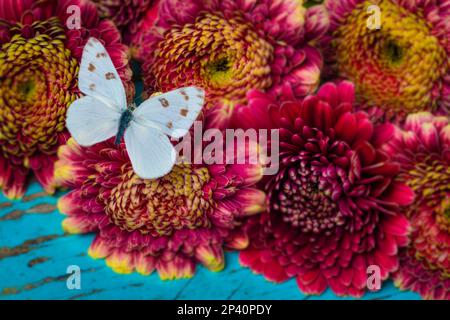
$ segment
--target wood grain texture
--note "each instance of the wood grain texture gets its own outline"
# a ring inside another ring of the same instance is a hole
[[[142,276],[136,273],[129,275],[116,274],[106,266],[104,260],[92,260],[86,253],[94,235],[65,235],[60,227],[64,216],[57,211],[56,206],[57,196],[46,196],[38,184],[33,182],[22,201],[9,201],[0,194],[0,299],[339,299],[329,290],[321,296],[306,296],[300,293],[294,280],[279,284],[270,283],[261,276],[253,274],[249,269],[239,266],[237,253],[227,253],[226,258],[226,268],[220,273],[211,272],[199,266],[195,276],[190,280],[161,281],[156,273],[149,276]],[[418,294],[410,292],[401,292],[389,282],[384,284],[381,291],[366,294],[364,299],[420,299]],[[66,270],[69,265],[78,265],[81,269],[81,290],[69,290],[66,285],[67,275]]]

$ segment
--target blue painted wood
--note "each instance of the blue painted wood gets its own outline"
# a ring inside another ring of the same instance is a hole
[[[329,290],[321,296],[306,296],[300,293],[294,280],[279,284],[270,283],[261,276],[253,274],[249,269],[239,266],[237,253],[227,253],[226,258],[226,268],[220,273],[211,272],[202,267],[198,267],[196,274],[191,280],[161,281],[157,274],[142,276],[136,273],[129,275],[116,274],[105,265],[104,260],[92,260],[86,253],[94,235],[64,235],[61,225],[64,216],[56,210],[57,196],[46,196],[37,183],[32,183],[23,200],[12,202],[0,195],[0,299],[334,299],[338,298]],[[381,291],[367,294],[363,299],[420,299],[416,293],[399,291],[389,282],[384,284]],[[78,265],[81,269],[81,290],[69,290],[66,285],[67,275],[66,270],[69,265]]]

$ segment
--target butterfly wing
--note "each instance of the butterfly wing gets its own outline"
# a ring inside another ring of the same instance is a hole
[[[78,85],[82,93],[86,95],[91,96],[101,101],[106,105],[123,112],[127,107],[126,93],[122,82],[110,57],[106,50],[99,40],[95,38],[90,38],[84,48],[80,68]]]
[[[174,138],[180,138],[186,134],[196,119],[203,106],[205,94],[203,90],[195,87],[187,87],[174,90],[151,98],[143,102],[133,113],[135,121],[145,126],[153,127],[157,128],[166,134]]]
[[[165,134],[156,128],[148,127],[134,121],[131,121],[130,125],[125,132],[125,137],[126,148],[134,170],[137,175],[145,179],[155,179],[161,177],[170,172],[176,160],[176,151]]]
[[[68,109],[67,114],[66,125],[70,133],[77,143],[83,146],[90,146],[110,138],[118,133],[119,122],[121,114],[118,110],[113,109],[94,97],[89,96],[85,96],[73,102]]]
[[[91,37],[84,48],[80,68],[78,83],[79,88],[86,96],[76,100],[70,106],[67,112],[66,126],[71,134],[78,143],[83,146],[89,146],[108,139],[116,134],[118,130],[120,118],[122,113],[127,107],[125,90],[121,80],[106,50],[99,40]]]

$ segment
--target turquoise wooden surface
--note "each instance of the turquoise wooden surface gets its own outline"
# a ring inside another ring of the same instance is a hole
[[[37,183],[31,183],[24,200],[12,202],[0,195],[0,299],[339,299],[329,290],[321,296],[305,296],[300,293],[294,280],[279,284],[270,283],[261,276],[253,274],[249,269],[240,267],[236,253],[227,253],[226,258],[226,268],[220,273],[211,272],[202,267],[198,267],[196,274],[191,280],[161,281],[157,274],[142,276],[138,274],[120,275],[113,272],[106,266],[104,260],[93,260],[86,254],[93,237],[92,235],[68,235],[63,233],[61,225],[64,216],[56,210],[57,196],[46,196]],[[420,299],[417,294],[410,292],[401,292],[389,282],[384,284],[381,291],[366,294],[365,299]],[[67,275],[66,270],[69,265],[78,265],[81,269],[81,290],[69,290],[66,285]]]

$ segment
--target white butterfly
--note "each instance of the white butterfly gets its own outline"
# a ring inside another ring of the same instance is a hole
[[[73,138],[82,146],[90,146],[116,136],[117,145],[124,135],[126,148],[134,170],[140,177],[148,179],[158,178],[170,172],[176,160],[176,152],[168,137],[179,138],[186,134],[202,109],[205,94],[202,90],[194,87],[181,88],[146,100],[136,109],[127,107],[125,90],[121,80],[106,50],[98,39],[90,38],[84,48],[79,75],[79,88],[86,96],[80,98],[73,102],[68,109],[66,125]]]

